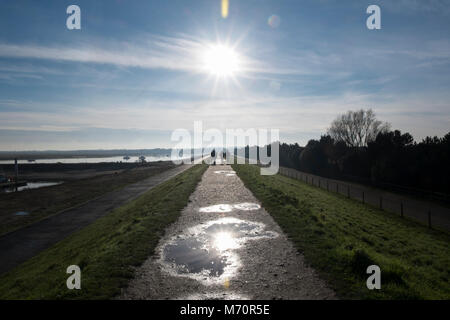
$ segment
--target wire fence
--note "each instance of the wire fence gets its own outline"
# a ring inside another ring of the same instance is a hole
[[[434,203],[414,199],[386,191],[363,186],[361,185],[330,179],[284,167],[280,167],[279,174],[296,179],[328,191],[337,193],[351,199],[357,200],[370,205],[377,207],[382,210],[394,213],[403,217],[407,217],[423,223],[427,224],[429,228],[436,227],[450,231],[450,209]]]

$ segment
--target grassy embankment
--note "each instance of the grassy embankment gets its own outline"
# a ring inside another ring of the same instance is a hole
[[[167,226],[176,220],[187,203],[190,195],[194,190],[207,166],[197,165],[192,168],[149,191],[137,199],[122,207],[113,211],[82,230],[77,232],[19,266],[10,272],[0,276],[0,299],[109,299],[120,293],[120,288],[126,285],[128,281],[133,275],[133,266],[138,266],[152,253]],[[70,265],[78,265],[81,269],[81,290],[67,290],[66,283],[68,276],[65,269]]]
[[[0,235],[10,232],[69,208],[76,206],[107,193],[124,187],[129,184],[137,182],[159,173],[172,167],[170,164],[163,166],[153,166],[143,169],[133,169],[115,173],[104,174],[96,176],[68,182],[55,186],[12,193],[4,193],[0,194]],[[13,214],[19,211],[29,212],[28,216],[17,216]]]
[[[423,226],[378,209],[284,176],[260,176],[258,167],[247,165],[232,165],[235,171],[293,242],[297,249],[304,254],[306,259],[336,291],[339,297],[353,299],[450,299],[450,234],[429,229]],[[374,264],[381,267],[381,290],[368,290],[366,286],[366,267]]]

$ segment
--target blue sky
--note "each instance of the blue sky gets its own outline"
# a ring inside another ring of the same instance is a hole
[[[0,150],[147,148],[174,146],[169,137],[176,128],[192,129],[194,121],[203,121],[203,128],[271,128],[280,129],[281,141],[305,144],[309,139],[321,137],[336,116],[349,110],[372,108],[380,119],[391,123],[393,128],[410,132],[418,140],[428,135],[442,135],[450,131],[450,1],[424,0],[369,1],[325,0],[230,0],[229,16],[223,20],[220,11],[220,0],[114,1],[42,1],[0,0]],[[233,49],[239,57],[239,70],[232,76],[218,79],[204,70],[204,55],[208,48],[219,42]],[[374,3],[381,7],[382,30],[366,29],[366,7]],[[67,30],[66,25],[66,7],[76,3],[81,9],[81,30]],[[270,26],[267,19],[276,14],[280,22],[278,26]]]

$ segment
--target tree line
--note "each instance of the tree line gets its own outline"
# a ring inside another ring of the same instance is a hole
[[[353,181],[391,189],[405,189],[400,191],[409,191],[415,193],[431,192],[443,194],[444,198],[450,196],[450,132],[443,137],[427,137],[420,142],[414,141],[412,135],[398,130],[391,130],[389,124],[377,120],[373,111],[369,110],[350,111],[334,120],[327,132],[318,140],[310,140],[304,148],[296,144],[280,143],[280,165],[313,174],[336,179]]]

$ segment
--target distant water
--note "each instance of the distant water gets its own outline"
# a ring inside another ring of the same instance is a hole
[[[88,158],[84,157],[74,158],[69,158],[47,159],[37,159],[31,163],[27,160],[18,160],[18,164],[32,163],[30,164],[37,163],[90,163],[113,162],[119,162],[121,161],[125,163],[131,163],[139,161],[139,156],[130,156],[130,159],[128,160],[123,159],[123,156],[118,156],[114,157],[104,157]],[[165,161],[169,161],[171,156],[146,156],[145,160],[148,162]],[[0,164],[14,164],[14,160],[0,160]]]

